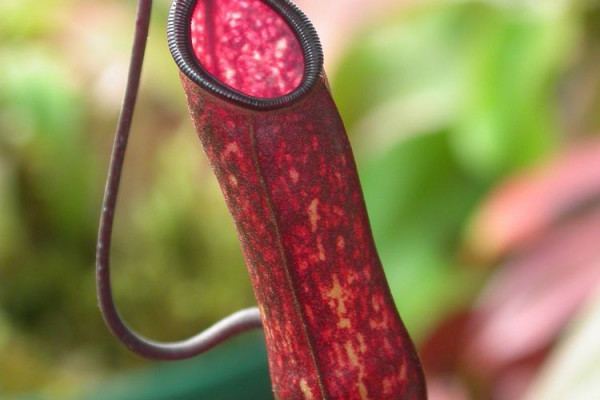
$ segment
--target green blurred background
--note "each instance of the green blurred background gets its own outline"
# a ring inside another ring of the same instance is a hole
[[[334,16],[324,7],[308,0],[298,3],[325,28],[334,58],[326,61],[333,92],[353,143],[376,241],[400,312],[416,342],[421,345],[446,316],[468,308],[487,281],[493,261],[472,257],[464,236],[479,206],[489,191],[505,178],[551,158],[574,140],[594,138],[599,129],[600,2],[559,0],[519,1],[354,1],[346,26],[342,18],[349,10]],[[111,142],[124,87],[136,1],[38,0],[0,0],[0,398],[35,395],[45,399],[92,398],[107,391],[106,399],[152,387],[157,374],[177,387],[206,372],[217,383],[219,371],[231,371],[231,382],[246,373],[245,383],[262,382],[253,393],[269,393],[260,335],[250,335],[208,355],[201,363],[159,364],[144,361],[129,353],[107,333],[96,305],[93,261],[98,219]],[[235,309],[255,304],[231,220],[189,120],[177,71],[166,46],[165,29],[168,1],[155,2],[148,52],[118,210],[113,256],[115,293],[124,317],[143,334],[159,340],[174,340],[189,336]],[[160,398],[185,399],[175,391]],[[340,1],[331,2],[330,7],[349,8]]]

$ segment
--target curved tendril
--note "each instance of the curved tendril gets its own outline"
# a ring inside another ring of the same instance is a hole
[[[137,12],[135,33],[126,89],[119,119],[117,126],[103,202],[96,253],[96,278],[98,302],[105,322],[113,334],[131,350],[146,358],[166,360],[173,360],[191,357],[207,351],[218,344],[239,333],[262,326],[258,307],[241,310],[223,319],[204,331],[186,340],[167,343],[152,341],[141,336],[127,326],[119,314],[113,299],[110,278],[110,253],[113,224],[119,186],[134,109],[138,91],[149,26],[152,0],[139,0]]]

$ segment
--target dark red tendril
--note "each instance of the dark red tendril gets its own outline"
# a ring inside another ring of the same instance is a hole
[[[191,338],[177,342],[156,342],[143,337],[130,328],[120,316],[113,298],[110,273],[110,254],[113,225],[121,175],[140,81],[142,67],[149,28],[152,0],[139,0],[136,21],[136,25],[127,84],[120,116],[117,126],[101,214],[96,255],[96,276],[98,303],[106,324],[112,333],[132,351],[148,359],[175,360],[195,356],[212,348],[231,337],[248,330],[262,327],[258,308],[241,309]]]

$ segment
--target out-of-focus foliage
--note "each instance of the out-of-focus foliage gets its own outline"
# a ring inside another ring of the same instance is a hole
[[[417,338],[444,312],[472,296],[478,278],[477,273],[457,268],[456,252],[465,223],[484,191],[500,177],[539,160],[555,149],[560,141],[556,91],[574,49],[576,22],[570,13],[520,6],[500,6],[486,2],[434,3],[405,11],[361,35],[341,63],[332,83],[339,107],[356,139],[358,154],[363,154],[366,166],[361,170],[369,209],[382,258],[403,316]]]
[[[94,259],[95,239],[109,152],[125,80],[134,19],[135,2],[27,1],[6,1],[0,3],[0,270],[0,395],[41,390],[60,399],[116,369],[142,364],[108,335],[96,306],[94,279]],[[201,155],[201,149],[189,122],[177,71],[165,46],[164,29],[168,4],[156,2],[144,78],[118,212],[113,260],[116,298],[123,313],[135,328],[156,339],[173,340],[188,336],[231,311],[254,303],[231,221],[214,178]]]
[[[541,247],[565,229],[575,235],[590,209],[597,209],[597,192],[564,203],[575,207],[581,220],[572,220],[572,209],[553,211],[535,235],[492,254],[491,223],[480,210],[493,198],[500,183],[538,164],[557,165],[564,148],[583,138],[596,142],[600,119],[600,7],[597,2],[539,1],[428,1],[394,9],[359,28],[334,71],[328,71],[335,97],[353,142],[374,233],[396,302],[429,367],[432,399],[477,399],[492,394],[499,400],[527,390],[506,384],[506,376],[519,377],[520,359],[501,364],[510,374],[461,375],[460,368],[479,365],[483,374],[491,363],[475,364],[467,349],[458,346],[465,331],[475,337],[497,321],[476,316],[478,308],[500,313],[500,303],[518,291],[504,285],[514,271],[528,271],[526,259],[539,255]],[[96,307],[93,262],[94,244],[109,151],[125,79],[136,1],[39,0],[3,0],[0,4],[0,346],[0,396],[39,391],[49,398],[80,398],[83,389],[117,372],[145,364],[108,336]],[[164,33],[168,2],[155,2],[148,53],[118,211],[113,259],[116,298],[126,319],[147,336],[168,341],[188,336],[228,312],[254,302],[230,218],[188,118],[176,68],[166,48]],[[531,383],[569,317],[545,332],[548,341],[526,381]],[[536,204],[519,214],[506,205],[493,212],[493,219],[515,214],[517,230]],[[543,309],[545,298],[532,296],[523,302],[529,311]],[[578,165],[565,173],[549,172],[557,181],[575,179]],[[574,327],[581,336],[598,324],[592,318]],[[576,369],[580,375],[599,374],[584,360]],[[547,374],[558,372],[565,357],[557,356]],[[445,342],[439,351],[430,351],[446,328]],[[567,185],[558,183],[546,196],[558,196]],[[559,284],[560,302],[574,299]],[[535,393],[543,393],[545,379],[534,385]]]
[[[432,2],[414,6],[367,29],[353,43],[331,82],[338,104],[352,132],[375,236],[399,309],[420,348],[428,374],[431,399],[521,399],[560,334],[600,278],[598,241],[598,176],[600,157],[596,143],[599,97],[598,7],[591,4],[570,5],[566,2],[497,2]],[[579,374],[598,374],[589,362],[576,367]],[[585,143],[561,157],[562,152],[585,139]],[[499,183],[525,172],[497,190]],[[504,256],[497,272],[488,272]],[[535,393],[544,393],[543,382]],[[541,164],[540,171],[530,169]]]

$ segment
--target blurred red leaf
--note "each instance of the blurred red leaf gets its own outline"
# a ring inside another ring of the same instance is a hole
[[[523,395],[564,329],[600,281],[600,203],[596,201],[600,194],[600,142],[577,145],[541,167],[510,179],[491,194],[484,202],[473,223],[468,242],[470,252],[479,255],[490,264],[504,255],[504,260],[492,274],[471,309],[447,319],[424,343],[421,350],[424,365],[437,391],[445,387],[447,396],[439,395],[439,399],[450,398],[456,384],[442,385],[460,377],[464,386],[470,388],[472,398],[517,399]]]
[[[469,230],[468,241],[469,254],[474,254],[485,261],[494,260],[512,250],[521,248],[531,242],[562,217],[600,195],[600,141],[579,143],[545,164],[508,180],[491,193],[478,212]]]
[[[477,317],[473,319],[469,333],[470,343],[467,357],[477,364],[484,364],[486,369],[494,369],[541,349],[551,343],[565,323],[577,309],[600,279],[598,264],[600,260],[600,207],[592,211],[571,220],[549,232],[535,244],[503,265],[491,279],[475,307]]]

